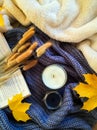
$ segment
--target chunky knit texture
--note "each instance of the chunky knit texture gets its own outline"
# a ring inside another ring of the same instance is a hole
[[[89,113],[85,111],[80,110],[80,109],[82,105],[82,100],[79,99],[77,95],[72,89],[72,88],[76,86],[79,81],[83,81],[84,80],[82,74],[87,73],[94,73],[92,69],[91,69],[81,53],[72,44],[68,44],[60,42],[53,40],[54,44],[51,48],[47,50],[45,54],[39,59],[39,63],[34,67],[27,71],[22,71],[22,72],[30,90],[32,94],[32,95],[24,100],[32,104],[30,108],[27,112],[31,118],[32,120],[29,121],[25,123],[21,122],[17,122],[13,117],[9,109],[10,108],[7,108],[0,110],[0,130],[33,130],[31,129],[38,130],[51,130],[49,129],[56,130],[90,130],[92,129],[92,125],[97,121],[97,111],[95,110]],[[41,75],[44,68],[49,65],[55,63],[59,64],[64,67],[64,68],[67,72],[68,76],[68,80],[66,84],[62,89],[58,90],[61,95],[62,95],[63,99],[63,100],[62,104],[60,108],[54,111],[51,111],[46,108],[42,100],[45,94],[48,90],[45,86],[42,81]],[[12,47],[13,47],[21,37],[25,30],[26,29],[14,29],[10,31],[8,31],[5,35],[5,36],[11,48]],[[37,29],[35,36],[30,39],[30,41],[37,41],[39,44],[39,46],[43,44],[45,42],[53,39],[51,39],[47,36]]]

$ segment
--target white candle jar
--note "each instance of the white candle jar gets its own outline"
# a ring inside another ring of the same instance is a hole
[[[53,64],[48,66],[43,70],[42,76],[42,80],[45,86],[49,88],[50,89],[56,90],[61,88],[66,84],[67,78],[67,73],[63,67],[57,64]]]

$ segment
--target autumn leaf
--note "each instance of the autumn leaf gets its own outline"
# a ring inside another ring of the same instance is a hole
[[[94,74],[84,74],[85,82],[87,83],[79,83],[74,89],[79,95],[81,97],[87,97],[88,99],[88,100],[84,102],[82,109],[84,109],[90,111],[96,108],[97,106],[97,76]]]
[[[17,94],[14,96],[13,97],[11,100],[9,98],[8,103],[9,107],[12,112],[12,113],[14,117],[17,121],[24,121],[25,122],[31,118],[27,115],[29,114],[26,114],[26,112],[29,108],[31,104],[23,102],[24,103],[20,102],[24,99],[23,98],[22,94]]]

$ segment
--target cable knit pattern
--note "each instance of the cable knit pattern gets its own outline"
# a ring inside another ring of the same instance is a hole
[[[82,102],[78,97],[74,91],[71,89],[76,86],[79,81],[83,81],[83,77],[82,74],[87,73],[93,73],[93,71],[89,66],[87,62],[84,58],[80,51],[70,44],[60,42],[53,40],[54,43],[53,47],[47,50],[45,54],[39,59],[39,63],[34,67],[27,71],[22,71],[23,74],[26,81],[31,92],[31,96],[25,99],[25,101],[32,103],[31,107],[30,108],[27,112],[31,118],[32,120],[29,121],[25,123],[21,122],[18,122],[14,120],[12,115],[9,109],[7,108],[0,110],[0,130],[51,130],[49,129],[56,130],[92,130],[92,125],[97,121],[96,110],[91,111],[93,112],[88,113],[85,111],[80,110],[81,106],[82,106]],[[63,99],[63,100],[62,104],[60,108],[54,111],[48,110],[45,106],[42,100],[45,94],[48,90],[45,86],[42,81],[41,75],[44,68],[49,65],[55,63],[59,64],[64,67],[64,68],[67,72],[68,76],[68,80],[66,84],[62,89],[58,90],[61,95],[62,95]],[[25,29],[14,29],[4,34],[11,48],[12,47],[13,47],[21,37]],[[29,40],[32,41],[36,41],[39,43],[39,47],[41,45],[48,40],[52,40],[38,29],[35,30],[37,30],[35,35]]]

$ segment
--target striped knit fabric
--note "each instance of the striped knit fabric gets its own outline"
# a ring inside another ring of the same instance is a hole
[[[89,113],[85,111],[80,110],[80,109],[82,105],[82,100],[79,99],[77,95],[72,89],[74,87],[79,83],[77,82],[83,81],[83,77],[82,74],[87,73],[93,73],[93,70],[91,69],[81,53],[71,44],[64,43],[53,40],[54,44],[54,46],[47,50],[45,54],[39,59],[39,63],[34,67],[27,71],[22,71],[23,74],[26,81],[31,92],[32,93],[30,97],[29,97],[24,100],[32,104],[30,108],[27,112],[31,118],[32,120],[28,121],[25,123],[21,122],[17,122],[13,117],[9,109],[10,108],[7,108],[0,110],[0,130],[52,130],[92,130],[92,126],[97,120],[97,111],[95,110],[94,110]],[[67,72],[68,76],[68,80],[66,84],[62,89],[58,90],[61,95],[62,95],[63,99],[63,100],[62,104],[60,108],[54,111],[49,110],[46,108],[42,99],[48,90],[45,86],[42,81],[41,75],[44,68],[49,65],[55,63],[59,64],[64,67],[64,68]],[[13,29],[5,34],[5,36],[11,48],[12,47],[13,47],[21,37],[25,30],[26,29]],[[43,44],[45,42],[53,39],[51,39],[43,33],[37,29],[35,36],[30,39],[30,41],[37,41],[39,44],[39,46]]]

